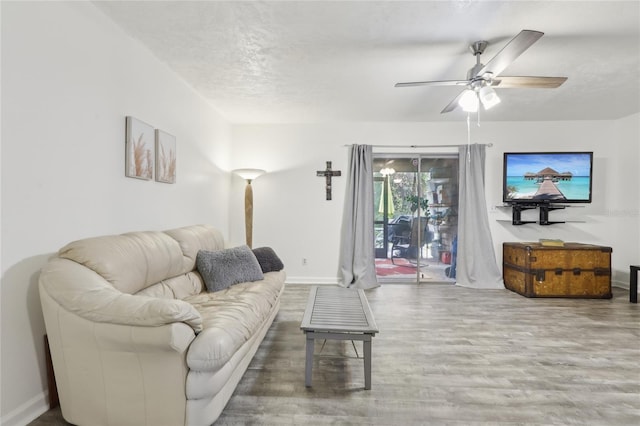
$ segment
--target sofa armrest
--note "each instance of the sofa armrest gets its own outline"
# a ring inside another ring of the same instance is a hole
[[[176,299],[164,299],[123,293],[116,289],[104,278],[93,271],[77,263],[66,259],[54,258],[42,269],[39,281],[40,291],[45,292],[63,308],[81,317],[94,322],[139,326],[159,326],[179,322],[187,323],[196,332],[202,331],[202,318],[198,311],[189,303]]]
[[[194,330],[187,324],[179,322],[154,327],[117,324],[106,322],[95,322],[71,312],[60,305],[46,291],[41,293],[41,298],[63,417],[72,424],[112,424],[117,425],[132,424],[174,425],[183,424],[186,413],[186,400],[185,391],[188,368],[186,364],[186,354],[195,336]]]

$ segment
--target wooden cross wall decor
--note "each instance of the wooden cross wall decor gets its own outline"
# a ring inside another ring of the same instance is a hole
[[[332,171],[332,161],[326,161],[326,170],[322,171],[317,171],[317,177],[325,177],[326,181],[326,200],[332,200],[332,180],[331,182],[332,177],[336,177],[341,176],[341,171]]]

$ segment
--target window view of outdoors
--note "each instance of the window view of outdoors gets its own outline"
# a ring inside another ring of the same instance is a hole
[[[396,281],[400,282],[433,281],[442,282],[455,281],[455,265],[457,226],[458,182],[458,156],[425,156],[407,157],[376,157],[374,161],[374,181],[375,199],[374,203],[375,225],[376,271],[380,281]]]

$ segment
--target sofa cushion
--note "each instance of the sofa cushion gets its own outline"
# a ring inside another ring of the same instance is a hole
[[[136,295],[147,296],[159,298],[184,299],[186,297],[201,293],[205,287],[204,283],[200,275],[195,271],[167,279],[146,288],[136,293]]]
[[[199,250],[203,250],[214,251],[224,249],[224,239],[221,232],[209,225],[195,225],[173,229],[165,231],[166,234],[178,242],[180,248],[183,254],[183,273],[187,273],[196,269],[196,258]]]
[[[215,251],[200,250],[197,255],[196,264],[198,271],[202,277],[208,290],[212,292],[222,290],[234,284],[257,281],[263,279],[263,274],[257,259],[249,247],[245,245],[227,249]]]
[[[190,369],[204,371],[215,371],[222,367],[235,353],[259,328],[263,322],[267,320],[278,301],[284,286],[285,270],[276,272],[266,273],[262,281],[253,283],[242,283],[231,286],[221,291],[210,293],[206,292],[183,299],[190,304],[201,314],[203,322],[203,330],[191,344],[187,357],[187,363]]]
[[[283,270],[284,266],[281,260],[277,255],[273,249],[269,247],[261,247],[252,250],[257,259],[259,263],[263,273]]]
[[[177,241],[169,236],[161,232],[145,231],[147,232],[132,232],[126,234],[88,238],[70,243],[59,250],[59,257],[71,260],[97,273],[110,283],[115,288],[123,293],[134,294],[151,285],[166,279],[188,272],[183,270],[183,253]]]

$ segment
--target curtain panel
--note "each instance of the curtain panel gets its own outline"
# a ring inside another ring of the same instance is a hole
[[[368,289],[379,286],[376,276],[375,263],[374,230],[374,200],[373,177],[373,162],[372,147],[368,145],[352,145],[350,149],[348,176],[343,217],[341,237],[340,266],[341,286]]]
[[[488,289],[504,289],[502,274],[497,263],[490,229],[486,203],[484,179],[485,173],[485,159],[486,145],[472,144],[470,145],[460,145],[459,150],[459,212],[456,284],[465,287]]]

